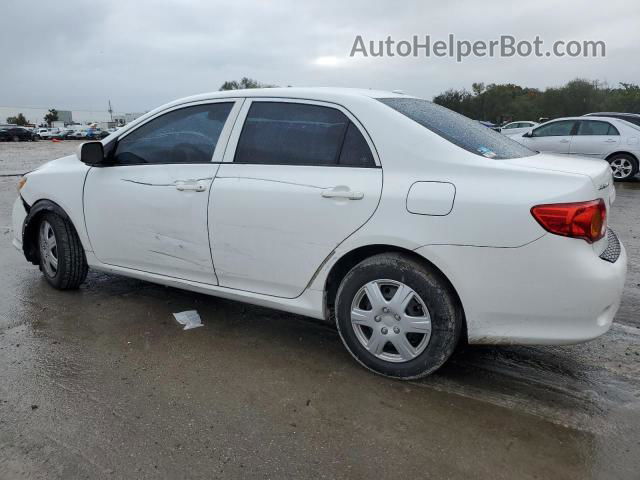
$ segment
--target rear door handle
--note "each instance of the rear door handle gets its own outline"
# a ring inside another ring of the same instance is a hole
[[[616,143],[616,140],[612,139],[609,139],[605,140],[605,143]]]
[[[569,143],[569,140],[565,139],[563,139],[559,141],[561,142],[559,143]]]
[[[322,190],[321,194],[323,198],[333,198],[355,200],[361,200],[364,196],[364,192],[352,191],[347,187],[343,186],[337,186],[337,187],[325,189]]]
[[[175,182],[175,188],[179,191],[188,191],[203,192],[206,190],[206,186],[202,182],[193,180],[179,180]]]

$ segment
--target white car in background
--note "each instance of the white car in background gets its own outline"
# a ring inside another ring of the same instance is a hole
[[[537,122],[527,121],[515,121],[507,124],[500,128],[500,133],[509,136],[516,135],[520,135],[528,131],[539,124]]]
[[[35,132],[35,134],[38,138],[43,139],[48,139],[51,137],[51,133],[50,129],[46,128],[38,128]]]
[[[540,125],[521,135],[511,137],[534,151],[553,153],[575,155],[608,161],[611,166],[613,176],[616,181],[628,180],[637,174],[639,169],[640,149],[640,127],[623,120],[607,117],[584,116],[580,117],[569,117],[552,120]]]
[[[626,275],[626,252],[607,222],[615,192],[608,163],[537,153],[463,116],[420,98],[374,90],[273,88],[218,92],[177,100],[144,115],[101,141],[82,144],[77,154],[52,161],[22,178],[13,211],[14,245],[41,270],[47,282],[57,289],[79,288],[90,268],[336,322],[346,348],[360,364],[378,373],[399,378],[417,378],[433,372],[447,360],[461,339],[483,344],[566,344],[590,340],[607,332],[618,309]]]

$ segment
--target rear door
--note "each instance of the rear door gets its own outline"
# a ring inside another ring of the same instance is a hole
[[[609,153],[613,151],[620,142],[620,135],[618,130],[609,122],[597,120],[579,120],[576,134],[573,138],[571,144],[570,153],[600,158],[604,157]]]
[[[302,293],[316,271],[336,246],[366,222],[374,212],[378,204],[382,187],[382,171],[371,141],[357,119],[340,106],[310,101],[274,99],[255,99],[245,102],[229,142],[225,158],[214,180],[209,211],[209,224],[214,263],[221,286],[292,299]]]
[[[548,152],[566,154],[570,153],[570,146],[576,123],[576,120],[560,120],[558,121],[550,122],[533,129],[531,133],[531,137],[523,138],[525,146],[540,152]]]

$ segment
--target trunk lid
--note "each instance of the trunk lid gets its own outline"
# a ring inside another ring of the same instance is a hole
[[[613,185],[613,179],[609,163],[603,160],[580,156],[573,156],[557,154],[545,154],[541,153],[532,156],[514,159],[506,161],[512,164],[528,168],[533,168],[552,171],[585,175],[591,178],[599,198],[603,198],[609,206],[612,204],[615,198],[615,189]]]

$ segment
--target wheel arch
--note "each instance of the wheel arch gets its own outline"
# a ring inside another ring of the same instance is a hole
[[[639,159],[636,155],[630,152],[626,151],[617,151],[610,153],[605,159],[605,160],[609,160],[613,157],[617,155],[626,155],[631,157],[635,160],[637,165]]]
[[[404,254],[418,263],[424,265],[438,273],[450,289],[461,309],[463,314],[463,321],[461,337],[466,343],[467,333],[466,317],[464,311],[464,306],[458,293],[455,287],[449,279],[439,267],[421,255],[412,250],[395,245],[383,244],[374,244],[357,247],[353,249],[341,256],[331,268],[326,278],[324,288],[324,318],[333,321],[335,302],[338,289],[342,280],[353,267],[362,261],[374,255],[386,253],[400,253]]]
[[[37,200],[31,207],[23,200],[27,211],[27,215],[23,223],[22,238],[23,253],[28,261],[37,266],[40,260],[39,256],[38,241],[38,226],[43,215],[49,212],[54,213],[61,217],[69,223],[77,235],[77,230],[70,217],[60,205],[48,199]]]

